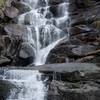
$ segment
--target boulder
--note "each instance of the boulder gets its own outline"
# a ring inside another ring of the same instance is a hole
[[[34,49],[31,44],[26,43],[22,43],[19,53],[19,57],[21,58],[25,58],[32,57],[34,58],[35,54],[34,53]]]
[[[19,66],[19,65],[26,66],[34,62],[35,55],[34,50],[34,49],[31,44],[27,43],[22,43],[21,47],[19,51],[18,57],[15,63],[15,64]]]
[[[15,86],[11,83],[8,81],[0,80],[0,100],[6,100],[7,98],[10,94],[10,90],[14,88],[16,88],[16,86]]]
[[[4,29],[8,35],[20,36],[20,38],[23,34],[27,33],[27,29],[26,26],[22,25],[14,24],[10,24],[6,26],[5,25]]]
[[[6,16],[10,18],[14,18],[18,15],[19,11],[17,8],[13,7],[6,7],[4,12]]]
[[[62,42],[64,43],[59,44],[56,46],[54,46],[56,47],[52,49],[48,55],[46,62],[46,63],[50,63],[48,64],[53,63],[62,63],[69,62],[68,55],[72,55],[71,52],[70,48],[71,49],[69,46],[68,48],[68,44],[67,46],[66,41]]]

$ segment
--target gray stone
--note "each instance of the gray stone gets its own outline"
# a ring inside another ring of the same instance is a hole
[[[72,52],[76,55],[82,56],[85,55],[89,54],[91,52],[96,50],[96,47],[95,47],[91,45],[81,45],[83,46],[79,46],[77,47],[72,49]]]
[[[5,11],[4,12],[7,17],[12,18],[13,18],[17,16],[19,12],[17,8],[13,7],[6,7]]]
[[[34,49],[31,44],[26,43],[22,43],[19,53],[19,57],[24,58],[33,57],[34,59],[35,54],[34,53]]]
[[[10,24],[4,27],[4,28],[8,35],[21,36],[26,33],[27,33],[27,29],[26,26],[22,25],[12,24]]]

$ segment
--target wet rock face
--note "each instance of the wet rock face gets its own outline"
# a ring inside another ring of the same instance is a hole
[[[19,50],[18,58],[16,62],[16,65],[22,65],[23,66],[28,65],[34,62],[34,58],[35,56],[33,48],[30,44],[26,43],[22,43],[21,48]]]
[[[50,65],[46,65],[44,66],[48,68],[47,69],[43,68],[45,69],[44,72],[44,76],[45,76],[50,77],[47,79],[49,79],[47,83],[48,87],[49,87],[48,90],[47,98],[49,98],[46,100],[53,100],[51,99],[58,100],[68,100],[66,99],[71,100],[99,100],[100,98],[99,94],[100,92],[100,85],[99,80],[100,76],[99,78],[100,69],[97,68],[100,66],[96,67],[97,65],[95,67],[95,64],[91,65],[93,64],[81,64],[77,63],[79,64],[72,63],[68,64],[68,63],[66,64],[61,64],[55,65],[57,64]],[[49,76],[48,75],[49,72]]]
[[[0,100],[6,100],[6,99],[10,94],[10,89],[15,88],[17,87],[15,86],[9,82],[7,81],[0,80]]]
[[[53,18],[51,17],[57,18],[59,19],[57,23],[55,20],[56,19],[52,19],[52,22],[55,26],[60,27],[61,30],[65,33],[67,33],[69,29],[70,38],[69,41],[65,41],[56,46],[48,55],[46,63],[56,63],[75,62],[86,62],[99,63],[100,61],[100,56],[99,58],[100,52],[100,15],[99,11],[100,7],[100,4],[98,0],[83,0],[85,1],[79,0],[69,0],[69,10],[68,8],[69,14],[69,20],[63,20],[58,18],[62,17],[61,15],[65,14],[62,10],[65,5],[61,5],[65,2],[66,4],[67,0],[48,0],[48,5],[50,6],[47,14],[46,17],[47,19]],[[3,6],[2,9],[0,8],[0,56],[1,56],[0,59],[1,65],[4,64],[4,65],[9,64],[14,64],[17,62],[21,61],[20,64],[24,62],[24,61],[28,61],[29,62],[28,64],[33,61],[34,61],[34,52],[31,50],[30,49],[31,47],[27,48],[33,53],[33,57],[30,53],[27,52],[26,54],[27,49],[25,46],[25,50],[22,50],[22,47],[21,47],[24,42],[26,42],[25,44],[29,43],[30,46],[30,44],[28,39],[27,28],[25,25],[17,25],[14,23],[18,22],[17,16],[21,14],[23,14],[30,11],[32,9],[26,4],[18,1],[21,1],[19,0],[5,0],[5,2],[3,1],[1,5]],[[25,24],[31,24],[29,23],[29,19],[28,15],[25,19]],[[41,3],[41,1],[38,2],[38,7],[41,5],[44,6],[46,5],[46,2],[44,1],[43,5]],[[43,13],[45,9],[40,9],[40,12]],[[40,41],[41,43],[45,41],[41,38]],[[48,39],[46,43],[45,46],[48,45]],[[59,14],[59,10],[61,13],[63,14]],[[18,55],[21,54],[20,56]],[[49,11],[50,9],[50,13]],[[68,27],[67,25],[68,23]]]
[[[99,42],[100,36],[100,29],[99,25],[100,13],[98,13],[99,11],[100,6],[99,1],[95,0],[83,0],[85,1],[79,0],[70,0],[69,3],[69,18],[70,20],[69,25],[70,23],[69,31],[70,37],[69,41],[65,41],[64,43],[60,44],[53,49],[49,54],[47,59],[47,63],[53,63],[76,62],[86,62],[99,63],[100,61],[99,54],[100,56],[100,40]]]

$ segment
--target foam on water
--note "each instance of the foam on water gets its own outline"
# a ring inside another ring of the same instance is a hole
[[[18,88],[15,88],[11,90],[11,95],[5,100],[44,100],[46,92],[45,86],[43,82],[41,80],[41,74],[37,71],[27,70],[29,71],[25,70],[9,70],[7,71],[6,71],[4,76],[5,76],[3,80],[6,80],[10,82],[16,86]]]
[[[26,13],[19,16],[18,19],[18,24],[22,24],[23,26],[23,24],[27,25],[28,33],[26,33],[30,35],[28,35],[28,39],[30,37],[29,41],[28,42],[32,44],[34,49],[33,49],[35,54],[35,58],[33,63],[36,65],[40,65],[45,64],[46,59],[49,53],[63,38],[68,36],[68,34],[64,33],[65,32],[61,30],[60,27],[60,26],[64,27],[62,25],[63,23],[67,23],[68,15],[67,9],[68,7],[68,3],[63,3],[58,6],[58,17],[60,14],[60,17],[58,18],[54,18],[52,12],[50,11],[49,0],[22,0],[22,2],[24,2],[32,7],[33,4],[34,6],[30,12],[26,12]],[[46,6],[43,6],[37,4],[41,4],[44,3],[45,3]],[[51,21],[52,17],[56,23],[56,24],[55,26],[53,20],[52,19]],[[32,31],[33,29],[34,27],[34,31]],[[40,1],[41,3],[39,3]]]

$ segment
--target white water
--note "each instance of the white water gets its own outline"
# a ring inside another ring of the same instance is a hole
[[[14,88],[12,89],[10,94],[12,94],[5,100],[44,100],[46,95],[46,89],[44,84],[41,80],[41,75],[38,71],[26,70],[10,70],[6,71],[3,77],[3,80],[9,81],[17,87],[18,88]]]
[[[22,24],[20,25],[26,24],[28,28],[27,27],[28,31],[28,34],[27,32],[29,38],[26,40],[28,40],[27,42],[33,46],[33,49],[35,54],[35,58],[33,63],[36,65],[40,65],[45,64],[46,60],[46,59],[48,55],[51,50],[52,49],[64,38],[68,36],[68,33],[66,33],[60,29],[60,26],[63,27],[62,25],[63,23],[67,23],[68,15],[67,8],[68,10],[68,4],[69,3],[65,2],[59,5],[59,7],[57,9],[58,14],[58,18],[55,18],[50,10],[49,1],[50,0],[21,0],[21,2],[23,2],[30,6],[33,9],[29,12],[26,12],[26,13],[19,16],[18,19],[18,24]],[[54,21],[57,24],[55,25],[54,26]],[[44,6],[41,5],[45,4],[44,5]]]
[[[25,36],[25,41],[32,46],[35,54],[35,58],[33,63],[36,65],[40,65],[45,64],[46,60],[47,57],[50,51],[61,41],[66,37],[69,35],[63,31],[62,30],[63,27],[67,27],[66,25],[68,17],[68,11],[67,13],[68,3],[65,2],[59,5],[58,10],[58,17],[55,17],[51,11],[50,10],[50,6],[48,2],[50,0],[21,0],[21,2],[23,2],[30,6],[32,9],[31,11],[21,15],[18,18],[18,24],[24,25],[25,23],[27,26],[27,40]],[[15,89],[11,90],[11,95],[6,99],[9,100],[45,100],[46,92],[45,86],[43,82],[41,80],[41,74],[37,71],[27,70],[8,70],[10,71],[6,71],[4,76],[4,80],[7,80],[19,88],[13,88]],[[40,4],[45,4],[44,6],[38,5]]]

